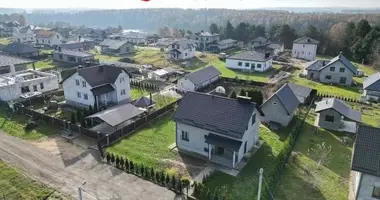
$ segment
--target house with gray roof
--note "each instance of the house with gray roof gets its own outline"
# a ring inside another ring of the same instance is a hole
[[[313,91],[311,88],[300,85],[290,82],[288,84],[290,88],[291,88],[293,92],[296,96],[300,103],[303,104],[307,102],[312,95],[312,91]]]
[[[272,68],[272,66],[273,58],[269,52],[265,53],[260,52],[256,51],[245,51],[232,55],[226,58],[226,67],[230,69],[233,69],[247,71],[253,71],[264,72]]]
[[[336,84],[349,86],[353,83],[353,78],[357,73],[357,67],[350,62],[346,57],[345,58],[341,52],[339,55],[334,58],[330,60],[316,60],[312,62],[308,63],[307,67],[305,69],[306,77],[312,80],[330,84]]]
[[[86,62],[90,62],[94,60],[94,55],[87,52],[81,51],[72,50],[64,49],[58,47],[58,49],[54,51],[53,56],[53,60],[58,62],[62,62],[72,64],[85,64]]]
[[[183,92],[192,91],[197,91],[202,88],[203,88],[213,83],[218,80],[220,75],[221,75],[220,71],[213,66],[210,66],[206,67],[186,75],[178,80],[177,83],[177,88],[178,90]]]
[[[268,124],[272,127],[277,127],[281,126],[283,127],[287,127],[294,115],[300,103],[297,97],[294,93],[289,84],[285,84],[267,99],[264,102],[261,106],[261,109],[265,115],[262,120],[264,122]]]
[[[301,59],[308,60],[310,61],[315,60],[317,53],[317,48],[319,43],[320,42],[312,38],[305,36],[300,38],[299,38],[294,41],[293,42],[292,53],[292,57],[295,58]]]
[[[354,200],[380,199],[380,157],[380,128],[372,127],[364,125],[359,125],[356,134],[355,144],[354,145],[351,166],[352,174],[351,183],[353,187]]]
[[[378,72],[376,73],[371,75],[366,78],[365,79],[363,82],[363,96],[367,99],[365,100],[375,101],[379,101],[380,99],[380,73]]]
[[[0,50],[8,54],[18,56],[32,58],[30,57],[35,57],[39,55],[39,49],[38,49],[26,44],[18,43],[14,42],[9,44]]]
[[[361,123],[362,119],[362,114],[359,112],[354,110],[348,106],[341,100],[334,98],[326,98],[316,103],[315,113],[318,113],[318,117],[315,119],[317,120],[315,124],[326,129],[337,131],[356,133],[357,123]]]
[[[223,40],[213,42],[215,43],[210,44],[210,47],[209,47],[212,52],[220,52],[225,50],[228,49],[232,48],[237,47],[238,42],[237,40],[229,39],[225,39]]]
[[[203,30],[199,32],[193,34],[192,39],[195,40],[196,44],[196,48],[202,51],[205,51],[210,50],[210,45],[219,41],[220,39],[220,34],[216,33],[205,32]]]
[[[284,51],[284,45],[282,44],[277,43],[273,42],[268,39],[264,37],[260,36],[261,37],[258,37],[249,42],[248,47],[249,49],[253,51],[257,51],[265,53],[265,52],[269,52],[273,55],[277,55],[282,52]]]
[[[183,40],[179,40],[175,41],[169,45],[168,46],[168,59],[173,60],[185,60],[193,58],[196,54],[195,45],[193,41],[192,40],[182,39]]]
[[[250,151],[253,146],[259,141],[259,131],[260,119],[263,114],[260,109],[256,104],[251,102],[250,98],[240,96],[236,99],[229,98],[197,92],[187,92],[181,100],[177,109],[173,116],[176,126],[175,132],[176,136],[176,147],[181,151],[201,156],[213,162],[224,165],[230,168],[236,168],[246,153]]]
[[[12,64],[15,68],[15,71],[27,70],[27,65],[30,64],[34,63],[35,61],[30,59],[24,58],[3,53],[0,53],[0,74],[10,73],[11,72],[11,68]]]
[[[101,48],[102,55],[103,54],[110,55],[114,55],[118,56],[126,54],[133,52],[134,48],[134,45],[127,41],[117,40],[109,39],[105,39],[104,41],[99,44],[99,45]]]

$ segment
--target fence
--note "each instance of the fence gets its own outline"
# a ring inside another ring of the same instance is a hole
[[[361,102],[358,98],[352,97],[345,97],[336,95],[326,94],[318,93],[317,97],[322,98],[335,98],[345,101],[356,103],[361,103]]]
[[[268,83],[262,82],[251,80],[247,80],[235,78],[224,77],[220,77],[220,79],[226,82],[237,83],[243,84],[246,85],[256,86],[263,87],[271,84]]]

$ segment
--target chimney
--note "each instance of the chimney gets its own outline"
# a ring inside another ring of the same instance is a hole
[[[251,104],[251,97],[243,96],[238,95],[237,98],[238,102],[242,104]]]

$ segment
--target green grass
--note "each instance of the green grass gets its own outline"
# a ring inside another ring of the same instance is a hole
[[[159,109],[164,107],[172,103],[177,100],[175,97],[164,96],[159,94],[155,94],[151,96],[153,97],[152,98],[156,103],[156,109]]]
[[[275,193],[275,198],[280,199],[289,200],[287,199],[298,200],[308,199],[311,200],[323,199],[330,200],[340,200],[347,199],[348,193],[348,184],[350,172],[350,166],[352,139],[350,139],[350,145],[346,146],[340,142],[340,138],[347,135],[344,134],[326,130],[321,128],[318,129],[317,133],[313,133],[313,126],[316,116],[315,112],[311,112],[308,117],[300,135],[293,150],[297,155],[291,157],[282,174],[279,184]],[[315,148],[316,144],[320,144],[324,141],[326,145],[331,145],[330,159],[324,164],[318,167],[318,156],[314,153],[309,153],[309,148]]]
[[[92,54],[94,54],[94,58],[97,59],[105,61],[118,62],[120,59],[121,58],[116,56],[102,55],[100,51],[97,52],[96,49],[93,49],[89,51]]]
[[[149,91],[145,90],[146,89],[135,88],[131,88],[131,97],[133,100],[139,98],[143,96],[147,96],[149,95]]]
[[[9,135],[17,137],[28,140],[36,140],[47,137],[47,136],[57,134],[58,130],[53,127],[48,125],[43,122],[37,122],[38,126],[37,128],[31,131],[27,132],[25,132],[24,127],[27,123],[29,118],[27,116],[23,115],[18,115],[11,113],[7,110],[4,108],[0,108],[0,129]]]
[[[45,199],[50,196],[50,194],[54,192],[54,190],[38,182],[31,179],[24,175],[16,169],[11,167],[0,160],[0,198],[3,199],[4,197],[8,200],[20,200],[18,199],[28,200]]]
[[[368,105],[361,104],[357,103],[346,102],[346,104],[351,106],[353,109],[362,113],[362,122],[365,124],[376,127],[380,127],[380,104],[372,104],[372,106]]]
[[[4,45],[8,45],[11,41],[11,38],[0,38],[0,44]]]
[[[43,59],[45,60],[40,60],[34,63],[36,69],[50,68],[57,67],[57,66],[53,61],[52,59]],[[29,64],[28,67],[28,68],[32,69],[33,68],[33,64]]]

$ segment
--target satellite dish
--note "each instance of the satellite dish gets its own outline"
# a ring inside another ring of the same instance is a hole
[[[225,94],[226,92],[225,93],[225,88],[221,86],[218,86],[215,90],[215,92],[221,94]]]

